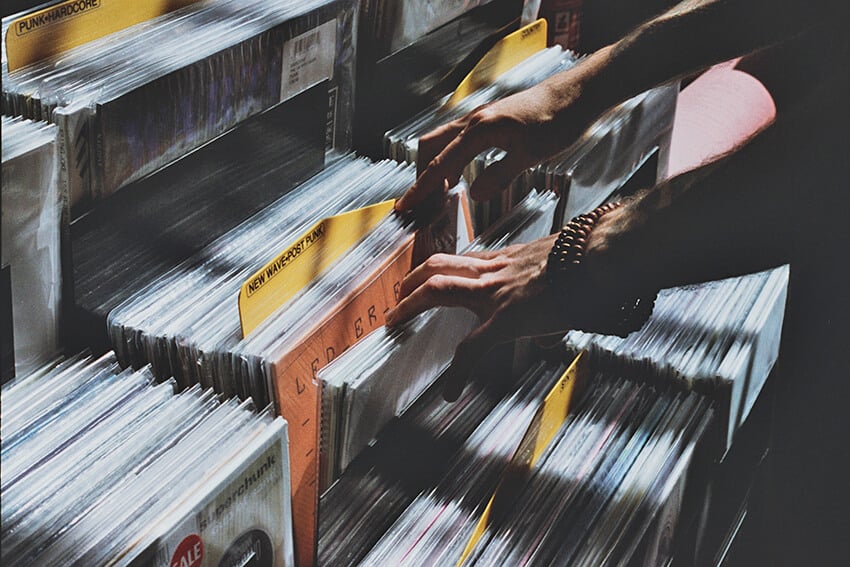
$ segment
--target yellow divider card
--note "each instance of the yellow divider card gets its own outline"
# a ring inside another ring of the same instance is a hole
[[[21,17],[12,22],[5,37],[9,72],[69,50],[94,40],[194,3],[199,0],[151,0],[137,1],[115,0],[68,0]]]
[[[456,566],[460,567],[465,561],[492,521],[502,514],[513,505],[522,486],[522,481],[536,464],[542,454],[565,420],[570,410],[576,385],[586,382],[587,370],[586,351],[581,351],[550,391],[537,411],[485,509],[467,545]],[[500,513],[494,512],[495,507],[499,507]]]
[[[461,100],[476,90],[492,83],[496,78],[532,55],[546,48],[547,34],[547,23],[545,19],[539,19],[502,38],[490,49],[463,80],[445,104],[446,109],[454,106]]]
[[[271,314],[307,285],[384,218],[393,207],[394,201],[387,201],[327,218],[315,224],[286,249],[248,279],[241,287],[238,300],[243,338],[247,336]]]

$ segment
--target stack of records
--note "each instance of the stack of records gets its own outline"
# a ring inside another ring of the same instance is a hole
[[[350,157],[344,158],[128,298],[109,315],[109,333],[121,362],[138,367],[151,362],[157,377],[174,376],[182,387],[197,383],[228,395],[251,396],[259,404],[274,403],[277,411],[291,423],[293,494],[296,514],[296,544],[300,561],[310,561],[317,499],[315,480],[318,471],[321,389],[316,377],[318,370],[385,321],[384,313],[396,304],[401,280],[414,264],[414,243],[445,244],[441,251],[456,251],[458,236],[458,208],[447,210],[446,223],[442,220],[415,232],[412,222],[390,212],[392,199],[401,195],[414,181],[414,167],[387,161],[376,163]],[[331,227],[342,212],[348,216],[346,245],[337,245]],[[259,306],[264,315],[248,328],[246,298]],[[364,211],[379,209],[385,211],[371,223],[362,223]],[[434,248],[428,246],[416,253],[425,256]],[[365,210],[359,208],[379,202],[384,203]]]
[[[483,230],[523,198],[533,188],[551,190],[562,196],[559,217],[568,219],[594,208],[623,186],[646,161],[669,142],[678,90],[678,83],[649,90],[613,108],[588,129],[577,144],[543,164],[527,170],[500,195],[484,203],[476,203],[473,212],[476,229]],[[444,108],[445,99],[384,134],[386,156],[401,161],[416,164],[419,138],[437,127],[466,114],[479,106],[525,89],[575,64],[576,56],[556,46],[537,53],[502,75],[491,84],[473,92],[449,109]],[[465,179],[471,184],[484,168],[505,156],[504,151],[494,148],[479,155],[465,171]],[[658,175],[664,175],[666,155],[659,156]]]
[[[314,373],[380,324],[378,319],[384,311],[371,307],[352,320],[343,315],[349,324],[346,329],[339,329],[338,312],[365,291],[375,274],[381,274],[385,266],[391,264],[413,239],[413,225],[394,214],[387,218],[326,271],[316,278],[287,305],[277,310],[248,336],[240,340],[232,333],[225,335],[220,331],[211,336],[198,335],[199,359],[211,359],[211,366],[219,370],[219,381],[231,380],[235,384],[261,388],[278,382],[277,376],[290,372],[302,375],[304,380],[315,379]],[[289,368],[295,363],[290,357],[307,336],[328,344],[321,359],[309,367],[310,375],[304,373],[305,368]],[[380,294],[392,296],[393,290],[379,289]]]
[[[661,393],[633,384],[605,379],[589,392],[586,405],[569,417],[532,472],[530,477],[514,496],[516,505],[503,516],[492,517],[486,531],[471,550],[464,564],[475,565],[512,564],[517,565],[623,565],[633,559],[636,550],[655,535],[650,530],[666,505],[676,503],[696,446],[706,429],[711,416],[707,401],[694,394],[687,396]],[[474,490],[466,490],[464,501],[450,500],[462,510],[458,517],[447,523],[446,515],[440,514],[439,525],[427,528],[429,538],[449,525],[455,534],[468,534],[474,524],[464,517],[464,512],[482,507],[475,500]],[[417,551],[427,556],[443,552],[447,558],[456,557],[460,549],[429,550],[428,540],[424,539],[405,557],[414,563],[413,554]],[[672,550],[647,549],[663,563]],[[450,475],[437,488],[431,499],[442,494],[441,488],[457,478]],[[380,543],[364,563],[379,557],[382,547]],[[395,528],[387,533],[384,541],[394,541]],[[472,436],[469,448],[473,452],[478,447]],[[671,525],[664,523],[659,526],[668,530]],[[395,526],[400,526],[407,518],[403,517]],[[467,466],[475,467],[474,459]]]
[[[244,397],[251,396],[261,404],[271,401],[264,381],[249,383],[235,381],[230,361],[221,359],[243,340],[237,298],[240,288],[257,269],[294,241],[312,225],[324,218],[397,197],[411,184],[413,176],[412,168],[387,161],[375,164],[348,155],[231,230],[171,270],[155,278],[112,311],[109,316],[109,332],[120,361],[138,367],[150,363],[158,377],[174,376],[181,385],[200,384],[216,387],[218,391]],[[293,302],[294,306],[303,303],[300,299]]]
[[[233,268],[228,262],[206,254],[205,247],[281,197],[322,168],[324,160],[325,89],[321,83],[279,106],[250,118],[211,142],[151,175],[124,188],[72,223],[70,230],[71,259],[66,265],[66,280],[73,283],[75,311],[71,323],[82,347],[108,349],[105,320],[110,311],[191,257],[198,261],[205,260],[207,269],[226,271]]]
[[[257,414],[251,402],[221,401],[211,392],[195,388],[175,395],[173,381],[155,386],[149,371],[121,370],[112,354],[97,359],[78,357],[18,378],[2,389],[2,561],[4,565],[147,565],[158,566],[207,564],[233,567],[250,564],[283,566],[293,564],[288,455],[286,422],[267,413]]]
[[[497,376],[487,373],[467,386],[456,403],[446,404],[438,387],[430,388],[399,418],[382,431],[377,441],[359,456],[322,496],[320,502],[318,556],[318,565],[357,565],[420,492],[429,489],[448,469],[464,441],[515,385],[514,381],[497,372]],[[495,371],[501,370],[505,366],[496,366]]]
[[[358,40],[358,57],[354,140],[356,150],[375,159],[383,158],[382,139],[384,132],[422,110],[453,91],[482,55],[501,38],[518,28],[523,0],[472,0],[435,2],[431,0],[362,0]]]
[[[45,364],[59,352],[59,324],[62,281],[60,255],[60,226],[62,215],[62,201],[56,181],[55,126],[40,122],[4,117],[2,121],[2,250],[3,314],[12,320],[3,322],[4,358],[3,378],[16,373],[28,373]]]
[[[351,479],[346,475],[325,496],[322,503],[336,501],[336,509],[323,506],[323,538],[319,557],[337,564],[398,565],[447,564],[481,565],[624,564],[637,557],[654,557],[657,564],[671,555],[669,530],[675,530],[685,479],[712,414],[708,402],[696,393],[679,394],[600,375],[587,385],[581,403],[570,402],[570,412],[547,446],[534,448],[540,457],[521,475],[515,459],[529,439],[523,434],[535,426],[541,408],[561,386],[564,365],[539,362],[526,373],[517,389],[501,401],[471,432],[453,454],[428,455],[447,461],[440,480],[393,484],[393,466],[378,460],[387,456],[378,445],[369,455],[369,463],[354,462]],[[422,431],[404,427],[401,436],[433,437],[434,446],[441,444],[446,426],[481,413],[481,387],[476,383],[457,403],[460,407],[449,406],[438,419],[428,420],[439,408],[414,408],[413,415]],[[347,551],[329,537],[343,525],[354,526],[353,533],[340,539],[372,548],[367,553]],[[339,488],[345,487],[356,506],[347,507]],[[410,494],[414,486],[421,491],[414,499]]]
[[[60,155],[65,165],[60,174],[73,207],[83,211],[93,199],[99,199],[188,153],[251,116],[285,102],[324,80],[324,111],[321,129],[328,153],[339,154],[350,150],[353,90],[355,17],[357,8],[355,0],[212,0],[191,4],[170,13],[85,44],[58,56],[18,69],[8,69],[8,58],[3,65],[3,113],[53,121],[60,127]],[[4,29],[14,24],[6,19]]]
[[[471,311],[461,308],[436,308],[423,313],[401,328],[389,329],[381,326],[318,373],[318,378],[323,384],[322,400],[321,487],[327,487],[372,440],[391,419],[402,414],[436,379],[448,366],[458,345],[476,325],[477,319]],[[481,251],[527,242],[546,235],[550,227],[557,199],[552,193],[532,193],[508,215],[473,242],[468,250]]]
[[[706,393],[716,400],[719,414],[729,422],[725,433],[727,447],[731,445],[734,434],[747,417],[778,356],[790,268],[785,266],[750,275],[660,291],[653,313],[642,329],[624,338],[570,331],[564,340],[569,352],[587,349],[596,363],[626,375],[649,371],[665,380],[676,382],[682,387]]]

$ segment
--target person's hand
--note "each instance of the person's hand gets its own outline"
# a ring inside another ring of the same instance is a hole
[[[397,210],[408,211],[436,204],[449,188],[457,184],[464,169],[477,155],[493,147],[506,151],[503,159],[488,166],[476,179],[470,188],[471,197],[479,201],[489,199],[505,188],[526,169],[554,156],[572,144],[609,105],[603,97],[588,94],[590,85],[604,61],[605,49],[598,54],[567,70],[527,90],[486,105],[423,136],[419,141],[417,167],[419,175],[414,185],[396,204]]]
[[[477,252],[464,255],[436,254],[412,271],[402,283],[401,300],[395,309],[387,314],[387,324],[398,325],[435,306],[462,306],[474,311],[482,323],[459,345],[450,369],[445,378],[444,397],[450,401],[457,399],[462,391],[466,380],[479,360],[494,346],[519,337],[546,335],[566,330],[565,322],[556,306],[557,300],[546,279],[546,266],[548,255],[558,235],[551,235],[528,244],[511,246],[497,251]]]

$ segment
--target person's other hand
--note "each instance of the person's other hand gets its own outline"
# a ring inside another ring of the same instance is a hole
[[[504,158],[488,166],[476,179],[470,188],[470,195],[477,200],[487,200],[503,190],[523,171],[559,153],[576,141],[592,122],[608,106],[603,97],[588,94],[590,84],[604,61],[603,52],[527,90],[483,106],[463,117],[440,127],[420,138],[417,163],[418,177],[415,183],[396,204],[397,210],[408,211],[435,204],[448,188],[457,184],[464,169],[477,155],[493,147],[506,151]]]
[[[451,367],[445,378],[444,397],[450,401],[457,399],[462,391],[466,380],[477,363],[491,347],[518,337],[546,335],[565,330],[566,326],[556,306],[557,300],[546,279],[546,266],[548,255],[558,235],[551,235],[528,244],[511,246],[497,251],[477,252],[464,255],[436,254],[412,271],[402,283],[401,300],[395,309],[387,314],[387,324],[398,325],[435,306],[461,306],[473,310],[482,322],[458,347]]]

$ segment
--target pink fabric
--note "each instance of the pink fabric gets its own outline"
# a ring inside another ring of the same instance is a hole
[[[671,177],[710,161],[730,151],[772,122],[777,112],[772,97],[762,83],[752,76],[734,68],[737,59],[709,69],[684,89],[679,96],[673,130],[667,175]]]

